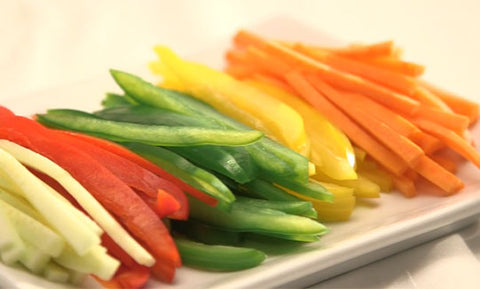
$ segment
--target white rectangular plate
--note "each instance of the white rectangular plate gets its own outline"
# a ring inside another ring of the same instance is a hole
[[[467,186],[462,192],[451,197],[437,197],[430,194],[428,190],[420,188],[423,193],[413,199],[407,199],[396,192],[381,195],[381,199],[358,203],[350,222],[327,224],[332,230],[318,242],[294,248],[283,254],[275,254],[275,246],[270,244],[269,257],[261,266],[252,269],[234,273],[218,273],[204,272],[188,268],[179,268],[174,284],[169,285],[161,284],[151,279],[146,288],[254,288],[306,286],[368,263],[460,228],[480,216],[480,171],[472,165],[466,163],[460,167],[458,174]],[[90,111],[100,108],[100,102],[106,91],[119,91],[107,72],[96,79],[18,98],[2,101],[2,105],[12,109],[16,114],[28,115],[44,111],[48,108],[73,108]],[[295,40],[301,40],[335,45],[339,41],[324,33],[314,30],[289,19],[277,18],[255,27],[255,30],[269,36]],[[0,288],[73,288],[67,285],[50,283],[20,269],[12,268],[0,264]],[[189,58],[217,67],[221,64],[224,50],[229,44],[228,39],[211,50],[199,53]],[[129,71],[138,74],[152,81],[152,77],[143,68]],[[476,143],[480,143],[480,130],[478,124],[473,133]],[[94,281],[90,280],[82,288],[99,287]]]

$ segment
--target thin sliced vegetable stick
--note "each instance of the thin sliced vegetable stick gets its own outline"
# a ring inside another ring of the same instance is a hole
[[[479,110],[480,105],[477,103],[467,99],[461,97],[455,94],[442,89],[435,86],[424,80],[420,79],[419,78],[418,83],[420,84],[431,91],[431,92],[435,94],[449,106],[456,113],[464,115],[470,119],[470,125],[474,123],[478,118],[479,114]]]
[[[454,194],[463,188],[464,186],[463,182],[457,177],[441,166],[435,162],[430,158],[426,156],[422,156],[419,162],[415,169],[418,173],[426,179],[440,188],[448,195]]]
[[[420,86],[417,85],[417,86],[413,93],[411,96],[418,100],[421,103],[429,107],[436,108],[442,111],[448,112],[452,112],[451,108],[446,104],[436,95],[432,92],[424,87]]]
[[[253,67],[248,65],[238,64],[229,64],[224,70],[226,73],[238,79],[242,79],[246,78],[250,76],[256,72],[256,68]]]
[[[464,139],[457,134],[452,131],[447,129],[442,126],[430,121],[424,120],[414,120],[414,123],[420,128],[424,130],[433,135],[444,142],[450,148],[455,151],[466,159],[470,161],[474,164],[480,169],[480,153],[471,145]]]
[[[361,61],[385,69],[413,77],[417,77],[423,74],[425,70],[424,66],[416,63],[404,61],[395,57],[387,56],[386,57],[366,58],[362,58]]]
[[[317,77],[313,76],[306,76],[306,79],[319,91],[324,95],[333,103],[342,110],[364,128],[377,138],[382,143],[407,163],[411,167],[415,166],[420,157],[424,155],[423,150],[407,138],[399,134],[382,122],[371,116],[371,112],[367,111],[363,107],[359,107],[358,104],[350,102],[355,99],[352,99],[345,97],[349,93],[341,93],[334,89]]]
[[[269,75],[259,73],[255,73],[251,75],[251,79],[261,81],[271,85],[276,86],[282,89],[291,94],[295,94],[295,92],[286,82],[282,80]]]
[[[73,197],[108,234],[131,256],[140,264],[151,266],[155,261],[153,257],[126,231],[104,207],[76,180],[66,171],[58,165],[49,159],[35,152],[7,140],[0,140],[0,147],[6,150],[14,156],[21,162],[26,164],[48,175],[59,182]]]
[[[447,170],[452,173],[456,173],[458,168],[456,162],[450,158],[444,155],[438,154],[436,154],[431,156],[432,160],[434,161],[443,167]]]
[[[333,69],[329,66],[314,60],[286,47],[282,46],[270,41],[268,41],[249,32],[242,30],[235,35],[234,41],[240,41],[246,43],[250,43],[265,53],[267,58],[278,58],[300,69],[315,72],[322,76],[324,79],[333,85],[348,90],[358,92],[364,94],[389,107],[396,111],[400,111],[406,114],[411,114],[415,112],[419,105],[418,101],[412,99],[404,95],[395,92],[377,84],[352,74]],[[280,75],[285,73],[285,71],[276,71]]]
[[[425,153],[425,154],[430,155],[436,152],[445,146],[442,141],[435,137],[430,134],[423,131],[421,131],[411,136],[410,139],[416,143]]]
[[[225,58],[228,63],[245,63],[247,59],[247,57],[244,51],[239,49],[229,49],[225,54]]]
[[[402,93],[409,95],[415,91],[417,87],[416,81],[410,77],[374,66],[370,64],[340,56],[328,51],[319,49],[312,49],[298,42],[293,48],[296,51],[339,70],[348,72],[391,88]]]
[[[398,133],[406,137],[410,137],[417,134],[421,132],[418,128],[405,118],[397,114],[388,108],[378,103],[363,95],[359,94],[347,93],[343,93],[343,97],[349,101],[353,106],[357,106],[362,107],[362,109],[371,113],[371,116],[383,122]]]
[[[257,47],[252,46],[247,48],[246,52],[249,60],[250,58],[250,62],[256,63],[259,67],[260,71],[265,71],[278,77],[281,77],[288,72],[293,69],[293,66],[280,59],[271,56],[267,53]]]
[[[408,177],[404,176],[392,176],[392,180],[395,188],[406,197],[409,198],[413,197],[417,195],[417,193],[414,181]]]
[[[369,155],[380,163],[391,172],[396,175],[401,175],[407,168],[407,164],[377,141],[354,122],[340,110],[336,106],[331,103],[306,80],[300,72],[293,71],[284,76],[288,83],[308,102],[317,109],[324,115],[340,127],[357,145],[366,151]]]
[[[443,111],[433,108],[422,106],[421,105],[414,116],[406,116],[409,118],[413,117],[417,119],[421,119],[431,121],[436,123],[446,128],[455,132],[459,135],[463,136],[463,134],[468,128],[469,121],[468,118],[462,115]]]
[[[339,55],[346,57],[355,58],[373,58],[385,56],[391,56],[395,54],[395,49],[393,41],[385,41],[371,44],[353,44],[346,47],[325,47],[313,45],[308,45],[309,48],[327,50]]]

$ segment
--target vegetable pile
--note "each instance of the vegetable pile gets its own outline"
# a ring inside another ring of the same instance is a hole
[[[151,276],[164,282],[174,282],[176,269],[183,265],[214,271],[233,271],[247,269],[261,264],[268,254],[250,245],[248,241],[257,239],[299,244],[316,241],[329,230],[323,222],[349,220],[358,198],[379,198],[381,193],[396,189],[408,198],[417,195],[416,183],[423,178],[436,187],[439,195],[446,196],[459,192],[464,184],[454,173],[457,165],[451,155],[452,150],[480,168],[480,154],[473,146],[468,129],[477,121],[479,105],[437,88],[420,79],[424,66],[402,60],[393,42],[331,48],[302,43],[266,39],[247,31],[238,31],[226,55],[227,65],[224,72],[182,59],[167,47],[154,47],[159,59],[151,63],[152,72],[162,77],[158,86],[126,72],[111,69],[111,75],[123,93],[107,93],[99,110],[90,112],[73,109],[50,109],[31,118],[20,116],[4,107],[0,107],[0,225],[0,257],[5,264],[19,266],[53,281],[78,284],[89,274],[107,288],[142,288]]]

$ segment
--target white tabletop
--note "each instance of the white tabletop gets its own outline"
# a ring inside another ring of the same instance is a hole
[[[480,25],[480,0],[441,1],[437,0],[410,1],[313,1],[294,0],[290,1],[241,0],[237,1],[124,1],[0,0],[0,100],[24,95],[93,78],[111,68],[139,67],[153,59],[152,46],[164,43],[183,55],[206,49],[231,36],[238,28],[255,25],[279,16],[288,17],[347,41],[371,42],[391,39],[405,49],[405,57],[423,64],[427,67],[425,78],[468,98],[479,101],[480,59],[480,39],[478,32]],[[314,288],[480,288],[480,226],[478,222],[462,230],[318,284]]]

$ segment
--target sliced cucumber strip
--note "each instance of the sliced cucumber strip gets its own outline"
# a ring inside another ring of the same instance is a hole
[[[113,240],[138,263],[147,266],[152,266],[155,261],[152,255],[135,240],[98,201],[76,180],[65,170],[47,158],[35,152],[7,140],[0,140],[0,147],[10,153],[22,163],[42,172],[51,177],[61,184],[80,205]]]
[[[120,262],[106,253],[105,248],[100,246],[96,246],[82,256],[78,255],[73,249],[67,246],[58,257],[54,259],[57,263],[69,269],[87,274],[93,274],[102,279],[107,280],[111,279],[120,265]]]
[[[0,227],[2,231],[0,235],[0,256],[2,260],[5,264],[10,265],[18,261],[25,253],[26,247],[15,228],[13,223],[9,217],[1,207],[0,210]]]

